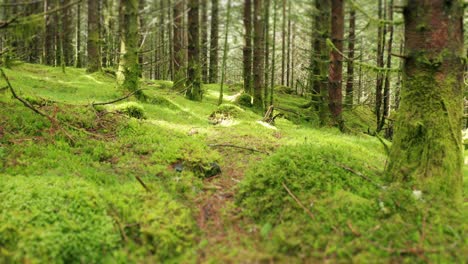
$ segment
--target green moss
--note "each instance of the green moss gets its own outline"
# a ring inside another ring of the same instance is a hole
[[[239,97],[236,98],[236,103],[243,107],[251,107],[253,106],[252,101],[252,96],[246,93],[242,93]]]
[[[145,112],[143,107],[141,104],[134,102],[126,102],[128,103],[124,103],[113,106],[110,109],[113,111],[125,114],[127,116],[139,119],[144,119],[145,117]]]

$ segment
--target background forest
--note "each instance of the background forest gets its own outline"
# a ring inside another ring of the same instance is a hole
[[[465,263],[468,258],[467,166],[463,133],[467,127],[466,78],[467,4],[460,0],[47,0],[0,0],[0,263],[246,263],[269,262],[292,263]]]

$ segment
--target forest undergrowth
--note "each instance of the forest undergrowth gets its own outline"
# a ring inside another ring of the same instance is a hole
[[[18,95],[48,117],[38,115],[13,98],[7,87],[1,90],[0,103],[0,148],[0,262],[111,263],[170,262],[176,263],[251,262],[353,262],[462,263],[468,258],[466,197],[460,211],[435,203],[435,199],[408,186],[397,186],[387,181],[384,172],[387,161],[386,147],[378,138],[365,134],[373,123],[372,112],[364,107],[358,107],[345,113],[350,133],[344,134],[334,129],[318,128],[317,116],[311,110],[300,108],[309,100],[292,94],[283,94],[275,103],[283,114],[272,126],[259,121],[263,118],[246,105],[234,100],[240,91],[234,84],[228,89],[223,106],[217,106],[219,85],[205,85],[204,102],[191,102],[171,89],[171,82],[142,80],[142,90],[146,97],[146,101],[136,101],[133,97],[111,104],[101,104],[123,97],[125,93],[117,89],[114,77],[104,73],[86,74],[84,69],[67,68],[64,74],[61,69],[29,64],[18,64],[4,71]],[[468,193],[468,172],[465,166],[464,194]],[[6,87],[5,80],[0,80],[0,87]]]

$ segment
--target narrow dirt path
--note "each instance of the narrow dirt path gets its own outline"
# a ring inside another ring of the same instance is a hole
[[[244,176],[247,169],[255,163],[260,161],[268,155],[241,149],[225,147],[220,147],[216,149],[220,154],[222,158],[220,165],[223,172],[204,181],[205,191],[196,201],[199,211],[197,218],[197,222],[199,227],[202,232],[202,240],[205,246],[200,248],[198,252],[198,263],[208,262],[210,260],[215,260],[228,263],[233,262],[233,256],[227,256],[228,251],[233,248],[244,251],[247,255],[256,250],[244,246],[244,240],[255,238],[255,234],[249,230],[245,230],[246,220],[242,218],[240,208],[233,206],[237,187]],[[257,138],[231,138],[231,142],[221,142],[221,138],[226,139],[226,135],[222,135],[218,138],[212,138],[210,144],[228,143],[233,145],[246,146],[247,142],[258,142]],[[254,148],[261,150],[266,147],[261,145]]]

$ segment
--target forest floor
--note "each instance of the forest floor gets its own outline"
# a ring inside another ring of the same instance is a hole
[[[67,68],[64,74],[61,69],[29,64],[19,64],[5,71],[18,95],[49,116],[40,116],[13,99],[7,88],[0,91],[0,177],[4,177],[0,184],[0,211],[7,213],[0,215],[0,262],[46,261],[51,262],[105,262],[109,263],[148,262],[220,263],[358,261],[381,255],[384,261],[400,261],[406,258],[418,262],[435,256],[418,248],[400,253],[399,249],[364,246],[366,239],[392,240],[392,226],[399,218],[391,213],[361,221],[368,214],[388,209],[369,205],[379,193],[373,184],[385,184],[382,175],[386,162],[385,148],[378,139],[364,134],[373,123],[372,113],[364,108],[357,108],[345,115],[351,135],[344,135],[333,129],[316,129],[316,116],[309,110],[300,108],[309,101],[297,95],[279,93],[274,104],[285,110],[273,127],[260,122],[262,117],[250,109],[238,107],[231,101],[240,91],[239,85],[228,85],[224,106],[217,107],[218,85],[205,85],[204,102],[192,102],[170,89],[172,84],[166,81],[142,80],[142,87],[149,100],[136,103],[133,99],[107,105],[91,107],[93,103],[111,101],[124,95],[117,87],[111,74],[86,74],[83,69]],[[445,257],[456,261],[468,255],[467,242],[463,235],[467,226],[466,222],[450,230],[450,239],[444,236],[425,243],[432,248],[442,243],[455,243],[457,249],[448,249]],[[419,217],[417,228],[401,229],[413,238],[395,242],[394,247],[422,243],[420,236],[421,221]],[[320,185],[328,194],[309,192],[305,186]],[[315,205],[312,222],[302,201]],[[465,166],[464,193],[468,193],[468,167]],[[367,238],[361,234],[365,227],[377,236]],[[290,179],[277,186],[276,179],[285,177]],[[219,165],[221,173],[209,174]],[[373,175],[370,183],[364,179],[366,175]],[[0,80],[0,87],[6,87],[5,80]],[[129,118],[128,114],[139,117],[143,119]],[[356,206],[356,211],[346,211]]]

